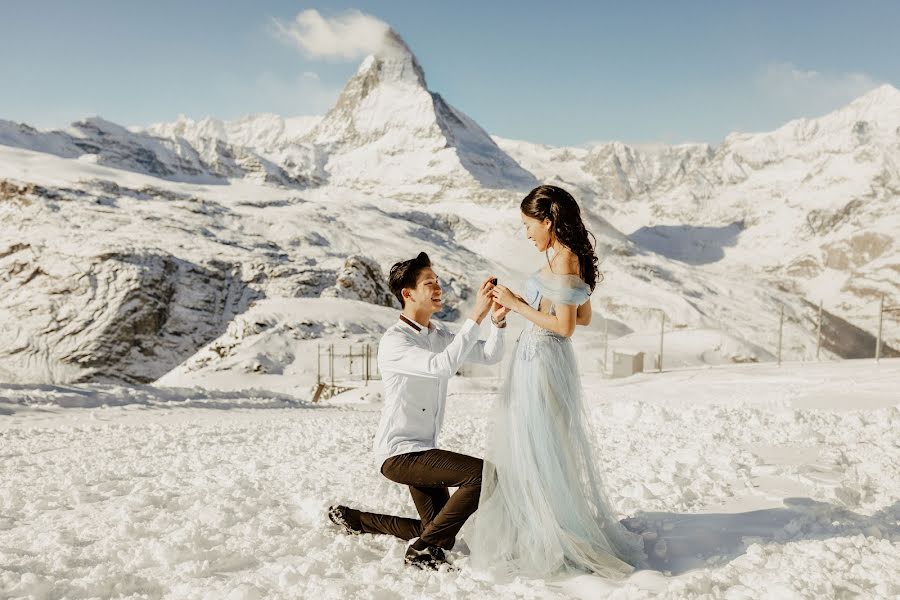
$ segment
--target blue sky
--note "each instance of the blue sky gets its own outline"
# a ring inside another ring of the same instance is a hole
[[[489,132],[506,137],[560,145],[612,140],[632,143],[702,141],[716,143],[729,132],[771,130],[793,117],[822,115],[883,82],[900,88],[900,2],[558,2],[369,2],[308,2],[261,0],[239,4],[204,0],[173,2],[6,0],[0,4],[0,118],[57,128],[84,116],[99,115],[127,126],[174,119],[178,116],[231,118],[253,112],[274,112],[285,115],[324,114],[361,58],[315,57],[278,35],[276,22],[289,26],[299,12],[315,9],[327,20],[355,10],[390,24],[404,37],[424,67],[430,87],[479,122]]]

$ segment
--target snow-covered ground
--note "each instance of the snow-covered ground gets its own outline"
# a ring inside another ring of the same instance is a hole
[[[643,532],[654,570],[639,571],[624,582],[610,583],[587,575],[556,581],[530,580],[491,582],[472,570],[463,551],[453,552],[456,571],[432,573],[410,570],[402,565],[403,543],[386,537],[340,535],[325,517],[326,506],[339,501],[363,508],[414,515],[408,490],[379,476],[368,453],[382,403],[377,384],[313,406],[271,393],[110,386],[0,386],[0,597],[5,598],[508,598],[602,597],[617,598],[895,598],[900,596],[900,359],[876,363],[867,361],[743,365],[672,371],[612,381],[586,375],[584,383],[593,408],[597,460],[602,463],[610,496],[629,525]],[[497,379],[459,378],[453,382],[442,443],[446,448],[478,455],[482,450]]]

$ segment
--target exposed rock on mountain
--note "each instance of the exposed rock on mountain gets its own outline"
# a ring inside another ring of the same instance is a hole
[[[383,306],[399,308],[399,304],[391,291],[379,265],[369,257],[353,255],[346,259],[343,267],[337,276],[335,285],[323,291],[321,296],[358,300]]]
[[[259,295],[241,280],[239,266],[215,261],[200,265],[159,252],[123,249],[90,256],[67,256],[24,243],[0,250],[0,290],[0,335],[7,341],[0,353],[0,368],[4,380],[27,381],[40,372],[47,381],[124,381],[138,384],[153,381],[222,333],[235,314],[244,310],[250,301]]]

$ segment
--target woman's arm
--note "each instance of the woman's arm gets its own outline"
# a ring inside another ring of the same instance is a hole
[[[532,307],[521,298],[504,286],[498,284],[492,291],[496,302],[518,313],[536,325],[565,337],[572,336],[576,325],[576,305],[555,304],[555,315],[544,313]]]
[[[583,304],[578,307],[576,313],[576,324],[579,325],[586,326],[591,323],[592,313],[590,298]]]

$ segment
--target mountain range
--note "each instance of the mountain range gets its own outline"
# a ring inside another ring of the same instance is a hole
[[[784,354],[798,360],[816,356],[818,304],[823,302],[823,357],[871,357],[882,294],[888,306],[900,305],[900,91],[885,84],[829,115],[790,122],[770,133],[732,133],[720,144],[635,146],[617,142],[581,147],[556,147],[494,137],[428,87],[422,66],[401,37],[391,30],[379,52],[365,59],[326,115],[288,118],[264,113],[226,122],[210,118],[127,128],[98,118],[85,119],[62,131],[40,131],[27,125],[0,120],[0,379],[13,382],[169,381],[187,385],[213,370],[234,370],[242,381],[288,375],[305,386],[314,370],[304,350],[329,340],[374,341],[396,302],[387,291],[384,274],[394,261],[428,251],[443,279],[447,304],[441,318],[456,321],[483,275],[493,273],[515,286],[541,263],[520,232],[517,203],[532,186],[550,182],[573,191],[597,240],[605,278],[592,299],[600,319],[577,337],[587,370],[605,365],[605,338],[613,348],[654,351],[663,314],[667,329],[665,366],[773,360],[781,307],[785,311]],[[886,318],[884,355],[896,355],[900,326]]]

